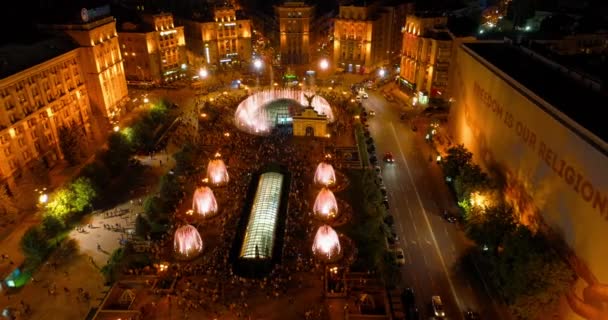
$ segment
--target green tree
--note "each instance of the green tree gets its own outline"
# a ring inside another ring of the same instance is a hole
[[[175,174],[170,173],[165,175],[161,178],[160,185],[160,196],[166,205],[165,208],[171,210],[177,205],[177,203],[181,197],[181,186]]]
[[[126,168],[133,153],[131,146],[126,138],[123,134],[119,133],[112,133],[108,139],[108,149],[102,156],[104,163],[114,177],[118,175]]]
[[[102,190],[111,183],[110,173],[107,167],[100,161],[95,161],[84,166],[81,172],[81,176],[88,178],[95,187],[96,190]]]
[[[146,238],[149,234],[151,230],[151,226],[149,221],[143,216],[141,215],[137,215],[135,222],[135,232],[137,236],[144,238]]]
[[[441,163],[443,170],[445,175],[449,177],[455,178],[461,174],[461,169],[470,164],[472,160],[473,155],[470,151],[465,148],[463,144],[460,144],[455,146],[448,149],[446,156]]]
[[[471,193],[478,191],[486,191],[490,186],[490,182],[488,177],[486,173],[482,171],[478,165],[469,163],[462,167],[459,174],[454,181],[454,189],[459,200],[466,199],[470,198]]]
[[[45,234],[49,239],[55,236],[66,228],[65,222],[60,218],[54,215],[47,214],[43,216],[42,224],[42,228]]]
[[[70,189],[74,195],[72,204],[76,212],[80,213],[85,211],[88,208],[92,208],[93,202],[97,196],[97,192],[93,184],[89,178],[84,177],[80,177],[70,184]]]
[[[71,165],[77,164],[80,158],[81,148],[81,142],[84,135],[81,129],[75,125],[70,126],[61,126],[58,130],[58,135],[59,145],[66,161]]]
[[[468,237],[475,241],[480,246],[486,245],[491,251],[497,251],[503,244],[506,238],[514,232],[517,226],[517,224],[513,214],[512,208],[504,205],[491,207],[470,216],[470,217],[467,221],[465,230]]]
[[[46,210],[46,214],[54,215],[58,218],[65,220],[69,219],[72,214],[76,211],[73,205],[75,198],[74,193],[68,188],[63,188],[54,192],[51,196],[51,201],[47,203]]]
[[[46,258],[49,253],[51,248],[45,235],[44,231],[38,226],[34,226],[29,229],[25,233],[20,242],[20,246],[27,260],[33,265],[37,265]]]
[[[143,203],[144,207],[144,212],[150,221],[155,221],[160,220],[166,216],[165,205],[161,198],[156,196],[148,196]]]
[[[563,295],[568,291],[575,277],[573,272],[555,250],[545,235],[541,233],[534,233],[526,227],[520,225],[509,235],[505,238],[503,250],[492,256],[493,260],[491,264],[490,276],[493,285],[520,319],[537,319],[542,312],[555,306]]]
[[[173,156],[176,162],[175,169],[175,173],[179,175],[185,174],[195,169],[194,168],[196,152],[193,145],[190,143],[185,143],[180,152],[175,153]]]
[[[1,185],[0,186],[0,215],[12,215],[17,214],[19,210],[16,204],[14,199],[9,194],[7,185],[3,184]]]

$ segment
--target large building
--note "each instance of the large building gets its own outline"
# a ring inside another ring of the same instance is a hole
[[[572,265],[580,277],[573,287],[573,294],[567,298],[572,312],[563,319],[598,319],[593,313],[594,307],[583,300],[583,288],[593,286],[597,289],[608,285],[608,246],[604,245],[608,238],[608,135],[601,107],[608,101],[607,89],[604,84],[580,72],[550,60],[524,47],[502,42],[463,43],[456,49],[450,84],[454,93],[449,119],[451,133],[455,142],[463,144],[474,153],[477,162],[488,168],[496,169],[503,174],[507,187],[505,196],[514,206],[523,222],[544,227],[561,236],[572,251],[571,261],[579,261]],[[586,283],[584,279],[595,279],[593,283]]]
[[[125,22],[121,24],[118,35],[120,45],[123,55],[125,74],[128,81],[140,83],[164,83],[183,78],[187,72],[184,27],[174,25],[173,15],[166,13],[152,15],[144,15],[142,23]]]
[[[69,127],[75,126],[82,129],[83,139],[87,140],[92,139],[90,96],[85,80],[86,75],[81,63],[82,50],[72,40],[61,38],[53,38],[26,45],[10,45],[0,48],[0,53],[4,62],[0,65],[0,185],[6,186],[10,192],[14,193],[22,173],[29,168],[35,166],[50,168],[63,156],[59,143],[59,129],[64,126]],[[44,186],[31,186],[32,190]]]
[[[444,16],[418,14],[420,15],[407,15],[403,32],[402,51],[399,79],[404,87],[408,88],[410,92],[416,94],[417,100],[424,102],[429,97],[447,97],[449,68],[454,47],[467,38],[456,38],[446,27],[448,18]]]
[[[214,9],[212,18],[208,19],[202,18],[197,20],[187,19],[179,19],[179,23],[185,27],[186,40],[188,49],[189,63],[196,67],[207,65],[236,65],[250,62],[252,56],[251,21],[241,16],[239,11],[231,7],[219,7]]]
[[[288,1],[282,5],[275,7],[275,11],[278,18],[279,26],[279,48],[282,65],[298,65],[309,64],[311,57],[311,24],[313,17],[313,7],[307,5],[303,2],[294,2]]]
[[[362,6],[354,5],[340,6],[338,16],[334,19],[333,50],[333,57],[334,67],[350,72],[359,73],[368,73],[374,68],[389,65],[398,55],[398,49],[402,40],[400,33],[404,23],[399,14],[411,6],[405,3],[395,6],[382,6],[382,1]]]
[[[128,98],[126,81],[116,27],[116,20],[110,14],[109,5],[88,10],[83,8],[80,12],[80,19],[71,23],[46,25],[44,28],[68,35],[80,46],[79,62],[83,70],[83,74],[90,97],[93,112],[109,119],[116,117],[122,112],[121,108]]]

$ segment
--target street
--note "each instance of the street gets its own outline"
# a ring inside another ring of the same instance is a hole
[[[379,163],[382,169],[382,176],[387,189],[390,207],[389,211],[395,218],[395,230],[399,236],[397,244],[404,250],[406,262],[402,269],[404,287],[414,288],[417,306],[423,319],[432,319],[431,296],[440,295],[445,306],[447,319],[463,319],[463,311],[470,309],[478,311],[483,319],[503,319],[482,283],[478,279],[474,264],[468,261],[462,262],[460,258],[472,244],[465,236],[459,225],[447,222],[440,216],[445,209],[456,213],[456,204],[447,186],[442,180],[440,169],[435,160],[437,156],[424,139],[425,128],[419,128],[417,132],[412,131],[409,120],[399,120],[403,108],[397,104],[387,102],[379,92],[370,92],[369,99],[363,99],[363,105],[369,110],[374,110],[377,115],[368,119],[369,129],[376,144],[378,158],[380,162],[385,152],[392,152],[395,163]]]

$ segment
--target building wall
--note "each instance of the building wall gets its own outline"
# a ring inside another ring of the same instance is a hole
[[[125,76],[128,81],[147,82],[162,83],[161,62],[159,50],[158,35],[154,32],[141,33],[131,32],[119,32],[119,40],[122,52],[124,62]]]
[[[6,181],[10,189],[15,190],[17,178],[25,168],[37,162],[48,168],[52,167],[62,155],[58,142],[58,129],[63,126],[77,126],[82,128],[88,139],[92,139],[89,98],[84,79],[84,71],[80,64],[79,54],[82,50],[79,48],[20,72],[0,80],[0,181]]]
[[[447,22],[447,17],[434,17],[424,18],[411,15],[407,15],[403,37],[403,41],[400,76],[411,84],[413,91],[421,91],[432,97],[441,96],[447,92],[449,65],[452,57],[453,40],[439,40],[429,36],[424,37],[424,34],[434,30],[436,26],[444,26]],[[449,32],[444,28],[445,32]]]
[[[550,111],[555,109],[493,67],[486,66],[471,52],[461,46],[456,52],[454,73],[449,80],[455,94],[450,114],[450,130],[456,142],[462,143],[473,152],[476,161],[487,167],[498,168],[505,173],[507,186],[506,196],[515,206],[523,222],[534,223],[536,217],[541,216],[544,223],[563,236],[582,264],[588,268],[575,268],[582,278],[574,285],[575,293],[582,297],[581,289],[587,285],[582,279],[596,278],[599,283],[608,284],[608,246],[604,245],[608,238],[608,153],[607,144],[564,116],[562,121],[571,125],[575,129],[570,129],[537,105],[541,104]],[[594,147],[579,136],[588,136],[600,146]],[[581,319],[569,313],[563,319]]]
[[[189,37],[193,37],[193,44],[202,46],[202,48],[193,48],[191,45],[189,51],[195,55],[202,54],[201,60],[208,64],[213,65],[237,63],[249,63],[251,60],[252,52],[251,33],[252,35],[251,22],[249,19],[236,20],[236,10],[228,8],[219,8],[214,11],[214,22],[200,22],[185,19],[181,21],[186,29],[186,33]]]
[[[311,54],[310,50],[311,40],[310,26],[313,13],[313,8],[302,3],[298,2],[296,3],[286,4],[282,6],[275,7],[275,11],[279,21],[279,31],[281,62],[283,65],[298,64],[307,64],[310,62]]]
[[[340,12],[339,17],[335,19],[334,26],[334,46],[333,54],[334,66],[343,69],[348,72],[361,72],[367,69],[371,69],[373,63],[371,54],[372,44],[372,32],[373,22],[367,19],[367,11],[365,7],[352,7],[340,7]]]
[[[93,111],[107,118],[111,118],[119,114],[121,105],[127,97],[127,86],[114,18],[109,17],[83,25],[65,26],[64,32],[72,38],[81,46],[80,63],[84,73]]]

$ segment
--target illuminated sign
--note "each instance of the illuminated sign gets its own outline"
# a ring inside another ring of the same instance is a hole
[[[590,180],[581,173],[581,170],[577,169],[575,165],[569,162],[561,155],[556,152],[536,134],[532,128],[513,114],[508,111],[487,91],[475,81],[473,91],[475,97],[481,101],[482,105],[490,110],[498,120],[503,122],[506,127],[514,132],[532,151],[537,153],[538,157],[575,192],[586,202],[591,203],[592,207],[596,210],[608,220],[608,197],[599,189],[594,186]]]

